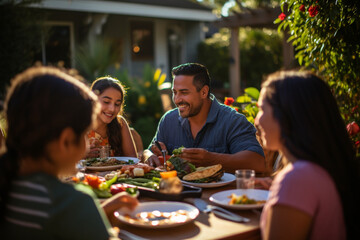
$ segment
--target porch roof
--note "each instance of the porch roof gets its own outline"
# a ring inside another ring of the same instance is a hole
[[[211,22],[217,19],[216,15],[213,14],[211,9],[205,6],[185,0],[131,0],[114,0],[110,1],[88,0],[45,0],[38,4],[32,4],[33,7],[36,7],[48,9],[72,11],[89,12],[135,16],[172,19],[184,20],[203,21]]]
[[[217,27],[236,28],[242,27],[263,28],[268,28],[275,29],[279,26],[273,23],[274,21],[282,11],[280,7],[276,7],[274,8],[262,8],[250,10],[248,12],[240,13],[234,13],[235,15],[227,17],[224,17],[214,22]]]

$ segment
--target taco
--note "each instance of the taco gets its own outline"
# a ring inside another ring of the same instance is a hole
[[[216,182],[220,180],[224,173],[224,171],[221,164],[217,164],[212,166],[196,168],[198,169],[197,170],[184,176],[183,176],[182,180],[190,182],[199,183],[205,183]]]

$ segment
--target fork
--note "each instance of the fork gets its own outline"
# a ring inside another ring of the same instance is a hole
[[[118,236],[119,237],[124,240],[149,240],[146,238],[144,238],[131,233],[122,229],[121,228],[119,233]]]

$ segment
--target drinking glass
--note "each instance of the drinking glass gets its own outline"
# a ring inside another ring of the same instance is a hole
[[[99,157],[102,158],[108,158],[110,155],[110,147],[108,146],[102,146],[100,149]]]
[[[254,170],[246,169],[235,170],[236,181],[236,185],[237,189],[254,189],[255,183],[255,172]]]

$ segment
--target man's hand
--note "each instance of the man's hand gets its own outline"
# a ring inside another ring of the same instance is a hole
[[[150,151],[151,150],[145,149],[147,150],[144,150],[142,157],[143,157],[144,163],[148,164],[150,166],[155,167],[162,166],[162,163],[161,165],[160,161],[157,156]]]
[[[87,151],[86,158],[98,158],[100,154],[100,148],[99,141],[97,140],[93,141],[91,141],[88,152]]]
[[[208,158],[209,160],[209,155],[212,154],[205,149],[201,148],[185,148],[182,150],[182,154],[181,152],[180,157],[186,160],[187,160],[197,166],[204,166],[209,165]]]
[[[150,147],[151,152],[157,156],[162,156],[162,152],[160,150],[155,144],[156,143],[152,143],[151,148]],[[159,142],[160,146],[161,146],[162,150],[166,150],[166,153],[167,151],[165,144],[163,142]]]

